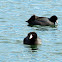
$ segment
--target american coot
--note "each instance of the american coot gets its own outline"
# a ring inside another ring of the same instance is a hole
[[[29,35],[25,38],[24,39],[23,43],[25,44],[32,45],[36,45],[41,44],[41,40],[37,35],[35,32],[31,32],[27,34]]]
[[[50,17],[51,18],[43,17],[39,17],[35,15],[31,16],[31,18],[27,21],[25,21],[29,23],[29,25],[39,25],[46,26],[55,25],[55,22],[58,23],[57,20],[58,19],[56,15],[55,17],[55,15]]]

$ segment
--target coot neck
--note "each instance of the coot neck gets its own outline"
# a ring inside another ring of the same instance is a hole
[[[31,39],[30,41],[31,45],[35,44],[36,39]]]
[[[52,18],[48,19],[53,23],[54,23],[55,26],[55,23],[53,19]]]

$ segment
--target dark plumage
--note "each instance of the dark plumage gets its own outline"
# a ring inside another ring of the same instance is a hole
[[[40,38],[38,38],[37,34],[35,32],[32,32],[28,33],[28,34],[26,38],[24,38],[23,42],[24,44],[33,45],[41,44],[41,42]]]
[[[31,17],[28,21],[25,21],[29,23],[29,25],[39,25],[46,26],[55,25],[55,21],[57,24],[57,18],[58,20],[57,16],[54,16],[56,15],[49,17],[51,18],[43,17],[39,17],[34,15],[32,16]]]

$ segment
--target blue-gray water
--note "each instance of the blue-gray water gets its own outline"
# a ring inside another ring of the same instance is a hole
[[[62,0],[0,0],[0,62],[23,62],[21,61],[26,62],[62,62]],[[44,27],[38,26],[32,27],[26,26],[29,24],[24,21],[26,21],[34,14],[38,16],[51,17],[49,16],[56,15],[58,18],[58,22],[59,22],[57,27],[47,27],[49,26]],[[33,32],[32,31],[36,32],[38,35],[42,40],[42,45],[38,45],[37,48],[37,50],[32,50],[33,47],[28,45],[24,45],[23,43],[23,39],[26,37],[29,32]]]

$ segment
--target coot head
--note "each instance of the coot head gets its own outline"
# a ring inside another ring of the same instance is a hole
[[[37,34],[34,32],[30,32],[28,35],[29,39],[31,40],[35,40],[37,38]]]
[[[58,23],[57,18],[58,20],[57,16],[54,15],[50,17],[49,20],[55,24],[55,22]]]

